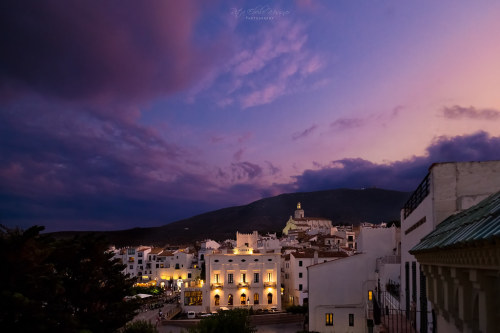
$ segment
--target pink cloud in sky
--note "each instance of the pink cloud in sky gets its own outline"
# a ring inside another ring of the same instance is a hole
[[[227,64],[212,72],[213,76],[198,89],[193,90],[192,95],[207,93],[216,98],[218,107],[226,107],[237,105],[244,109],[271,103],[279,97],[289,94],[307,90],[315,86],[315,82],[324,79],[313,77],[326,65],[321,56],[307,46],[308,36],[305,24],[285,18],[280,19],[261,26],[253,36],[241,38],[236,30],[232,33],[235,44],[232,57]],[[311,78],[311,82],[304,83]]]

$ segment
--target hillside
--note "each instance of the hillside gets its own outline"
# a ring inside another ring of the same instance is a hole
[[[377,189],[352,190],[348,189],[330,190],[313,192],[304,192],[284,194],[259,200],[247,205],[226,208],[202,214],[159,227],[145,228],[139,228],[117,231],[101,232],[116,246],[148,244],[161,245],[191,242],[208,238],[219,240],[235,237],[236,231],[249,232],[256,230],[263,232],[270,232],[281,231],[289,217],[293,215],[297,202],[301,202],[306,217],[323,217],[331,219],[334,224],[352,224],[356,225],[362,222],[380,223],[386,221],[399,220],[399,212],[411,193]],[[76,234],[76,232],[53,233],[57,237],[67,237]]]

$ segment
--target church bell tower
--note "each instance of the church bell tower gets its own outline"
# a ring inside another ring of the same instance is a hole
[[[301,203],[299,202],[298,201],[297,208],[295,211],[294,217],[295,219],[304,218],[304,211],[305,210],[301,209]]]

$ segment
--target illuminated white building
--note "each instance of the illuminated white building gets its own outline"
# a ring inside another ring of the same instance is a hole
[[[251,247],[257,245],[258,233],[248,234],[237,233],[237,248],[205,255],[206,275],[206,282],[202,284],[185,284],[180,298],[185,310],[204,312],[216,311],[222,308],[228,309],[241,307],[246,308],[251,307],[255,310],[276,308],[281,310],[280,279],[280,270],[281,254],[277,252],[264,253]]]
[[[145,246],[141,246],[137,248],[131,247],[118,250],[114,250],[115,256],[120,259],[126,266],[123,273],[137,278],[137,284],[157,285],[163,287],[169,287],[178,290],[180,283],[193,281],[199,278],[201,270],[197,263],[197,259],[195,255],[189,252],[189,249],[181,249],[174,251],[167,251],[161,248],[156,248]]]

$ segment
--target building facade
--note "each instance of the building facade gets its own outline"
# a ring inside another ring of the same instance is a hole
[[[431,311],[431,305],[427,297],[426,290],[428,285],[427,278],[416,259],[409,251],[419,243],[421,239],[432,231],[445,219],[451,215],[471,207],[498,190],[500,186],[500,161],[488,161],[484,162],[470,162],[438,163],[431,166],[427,175],[411,196],[401,211],[401,292],[400,296],[401,306],[413,326],[420,332],[433,332],[433,319]]]
[[[410,251],[417,259],[427,279],[427,294],[432,306],[436,332],[494,332],[499,330],[500,310],[500,191],[478,204],[462,212],[447,218]]]
[[[221,309],[246,308],[251,308],[255,310],[275,308],[281,310],[281,294],[280,290],[281,282],[280,276],[281,256],[280,251],[261,251],[250,246],[257,246],[258,234],[256,232],[249,234],[237,233],[237,248],[215,251],[205,255],[206,281],[198,283],[185,283],[182,290],[181,297],[185,311],[208,312],[217,311]]]
[[[309,315],[309,331],[322,332],[368,332],[370,327],[375,326],[374,314],[378,283],[377,266],[377,259],[394,255],[394,248],[397,248],[397,228],[362,228],[358,239],[359,253],[337,260],[320,263],[308,267]]]
[[[303,305],[308,302],[308,280],[307,267],[317,264],[342,258],[347,257],[348,253],[337,251],[333,252],[319,251],[311,249],[302,249],[286,254],[283,258],[282,276],[284,297],[283,300],[287,306],[292,305]]]

